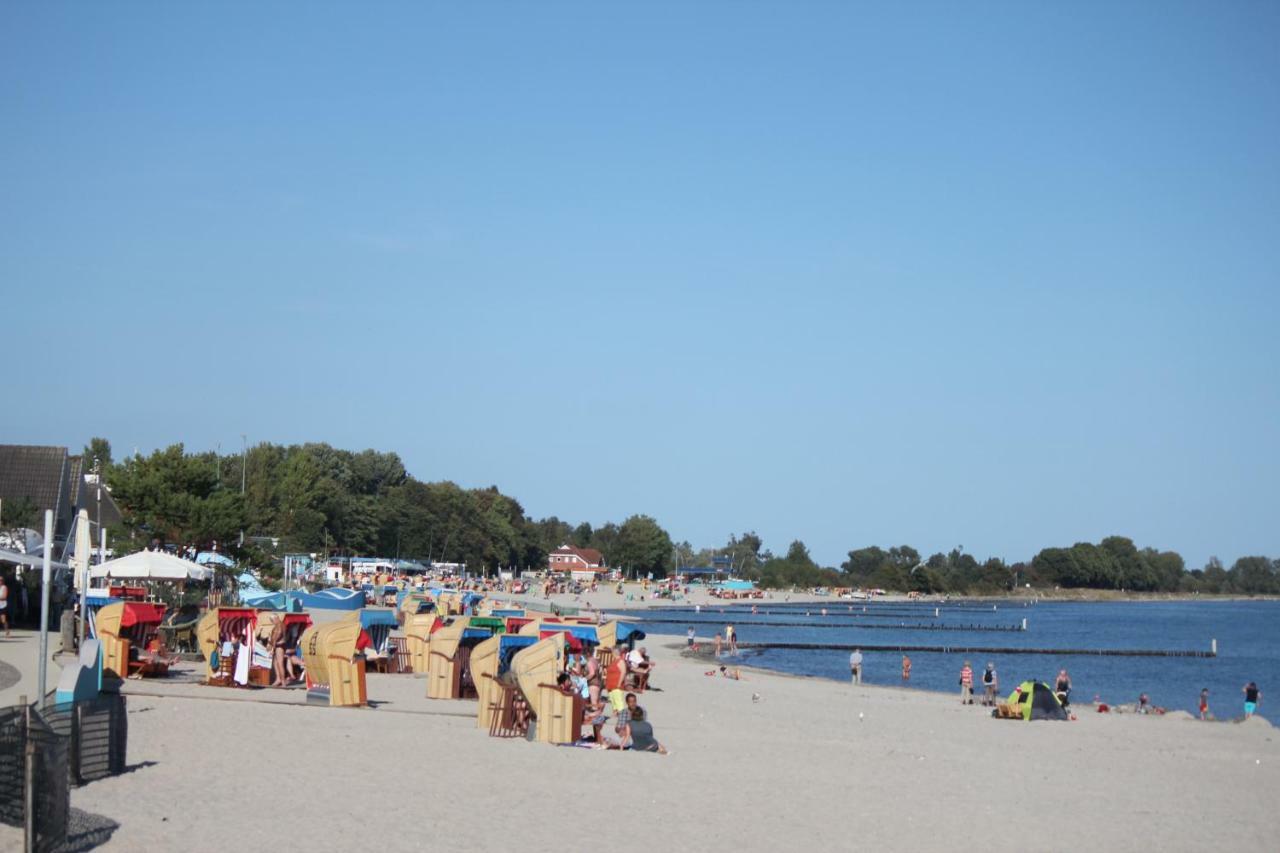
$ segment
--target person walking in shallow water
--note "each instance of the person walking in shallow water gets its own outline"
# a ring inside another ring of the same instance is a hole
[[[902,678],[904,681],[909,680],[910,676],[912,663],[910,657],[904,654],[902,660]]]

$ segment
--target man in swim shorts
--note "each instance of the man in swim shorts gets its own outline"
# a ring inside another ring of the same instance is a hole
[[[1261,692],[1254,681],[1250,681],[1243,689],[1245,695],[1244,710],[1246,719],[1251,718],[1256,711],[1257,704],[1260,702]]]

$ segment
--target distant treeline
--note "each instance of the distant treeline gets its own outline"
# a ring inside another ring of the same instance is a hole
[[[607,564],[637,576],[664,576],[677,567],[727,563],[738,574],[770,588],[851,586],[903,591],[970,593],[997,592],[1023,586],[1110,589],[1137,591],[1260,594],[1280,593],[1280,561],[1259,557],[1241,557],[1228,571],[1215,557],[1203,568],[1189,571],[1178,553],[1138,547],[1129,539],[1115,535],[1100,542],[1045,548],[1028,563],[1008,564],[994,557],[981,562],[958,549],[925,557],[909,545],[852,549],[839,569],[817,565],[802,541],[793,541],[783,556],[773,555],[753,531],[731,537],[724,546],[696,549],[687,542],[675,544],[654,518],[638,513],[619,523],[571,524],[554,516],[535,520],[526,515],[519,501],[494,487],[467,490],[451,482],[422,482],[409,475],[396,453],[344,451],[325,444],[257,445],[240,454],[186,453],[181,444],[113,464],[109,442],[96,437],[85,450],[86,458],[98,458],[125,522],[111,537],[118,551],[140,548],[153,541],[229,550],[271,571],[277,554],[293,552],[370,555],[466,563],[474,571],[544,568],[548,553],[564,543],[600,551]],[[267,537],[279,543],[269,550],[253,545]]]
[[[382,556],[464,563],[476,572],[510,568],[544,569],[549,551],[567,543],[599,550],[611,565],[624,566],[635,572],[662,574],[670,563],[673,548],[669,536],[652,518],[637,514],[619,523],[571,525],[554,517],[533,521],[518,501],[495,488],[465,489],[451,482],[422,482],[409,475],[397,454],[367,450],[355,453],[320,444],[291,445],[257,444],[241,454],[187,453],[181,444],[114,463],[109,442],[96,437],[85,450],[86,458],[97,458],[124,518],[122,528],[109,532],[116,551],[139,549],[155,541],[219,549],[271,570],[274,554],[305,553]],[[277,540],[271,549],[259,544],[266,539]]]

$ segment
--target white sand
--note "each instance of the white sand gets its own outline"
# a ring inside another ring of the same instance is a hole
[[[425,700],[425,681],[411,676],[370,676],[369,697],[383,703],[377,709],[345,710],[272,704],[301,702],[301,691],[241,691],[157,682],[129,682],[127,690],[167,695],[130,697],[129,761],[137,770],[75,790],[72,805],[120,823],[104,850],[220,851],[246,844],[256,850],[420,850],[444,845],[467,850],[579,850],[590,833],[601,834],[612,851],[745,850],[860,848],[901,850],[1274,849],[1279,834],[1280,746],[1270,725],[1090,714],[1073,723],[999,722],[949,696],[748,672],[742,682],[705,677],[706,663],[680,657],[672,640],[652,638],[646,643],[659,665],[652,680],[663,689],[641,698],[670,756],[595,751],[489,738],[474,726],[474,703]],[[0,827],[0,850],[17,844],[17,831]]]

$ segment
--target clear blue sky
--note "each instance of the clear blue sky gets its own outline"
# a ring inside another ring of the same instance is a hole
[[[598,4],[8,4],[0,7],[0,272],[6,382],[0,441],[81,446],[94,434],[110,438],[118,455],[183,441],[193,451],[260,441],[396,450],[416,477],[503,488],[535,515],[601,523],[644,511],[699,547],[754,528],[776,552],[798,537],[827,565],[870,543],[1028,559],[1039,547],[1118,534],[1183,553],[1194,568],[1211,555],[1280,554],[1280,6],[1273,2],[1024,4],[692,3]]]

